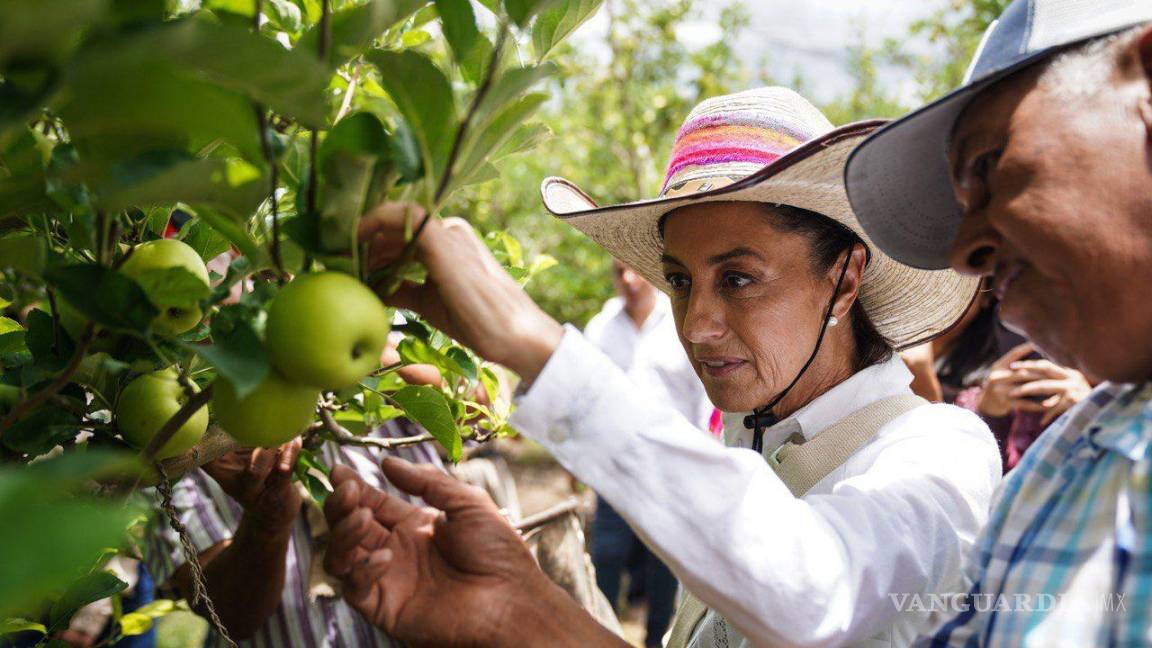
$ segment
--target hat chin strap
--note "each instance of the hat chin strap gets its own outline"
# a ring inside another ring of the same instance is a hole
[[[850,247],[834,291],[823,319],[816,343],[806,362],[788,386],[773,398],[767,405],[754,409],[751,414],[744,417],[743,423],[745,428],[753,430],[752,449],[758,453],[763,453],[763,435],[765,429],[774,425],[780,420],[771,410],[790,393],[813,363],[819,352],[831,318],[835,303],[850,263],[852,247]]]

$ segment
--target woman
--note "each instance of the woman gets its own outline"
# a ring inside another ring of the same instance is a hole
[[[911,404],[910,373],[891,351],[933,338],[960,318],[975,293],[976,283],[948,272],[919,271],[896,264],[868,245],[848,205],[841,177],[846,156],[875,123],[835,130],[813,106],[787,89],[765,89],[707,101],[692,113],[677,139],[662,199],[600,209],[566,180],[547,179],[543,189],[546,206],[672,295],[677,331],[713,402],[728,413],[727,449],[695,431],[689,422],[646,397],[572,328],[565,329],[542,313],[498,266],[469,229],[458,223],[429,222],[416,251],[430,272],[427,285],[406,287],[390,299],[416,309],[488,358],[520,373],[527,386],[512,422],[524,433],[541,442],[572,472],[602,495],[670,566],[688,589],[714,610],[682,631],[691,646],[777,645],[834,646],[905,646],[928,622],[929,608],[897,609],[911,595],[965,591],[958,565],[980,526],[1000,473],[997,448],[986,428],[973,414],[947,405]],[[440,553],[437,564],[451,564],[452,541],[378,548],[383,532],[373,526],[375,541],[333,557],[337,574],[350,575],[342,559],[356,555],[374,566],[350,577],[352,603],[396,632],[445,632],[434,641],[461,641],[465,620],[448,627],[417,630],[421,596],[442,577],[438,568],[412,579],[413,546]],[[385,205],[362,226],[378,264],[397,257],[404,208]],[[389,528],[400,518],[351,516],[364,490],[344,485],[329,511],[336,524],[343,520],[341,547],[373,523]],[[447,579],[449,590],[482,587],[474,578]],[[370,585],[389,597],[367,596],[365,577],[388,574]],[[555,638],[521,635],[522,646]],[[452,534],[452,513],[440,530]],[[464,571],[480,569],[473,555]]]

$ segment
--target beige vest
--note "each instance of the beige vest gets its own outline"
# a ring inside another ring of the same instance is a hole
[[[839,467],[878,432],[883,426],[910,411],[928,402],[922,398],[912,394],[903,394],[879,400],[845,417],[810,440],[800,443],[789,440],[771,455],[767,462],[796,497],[801,497],[829,474]],[[686,648],[697,628],[707,614],[708,607],[690,592],[686,592],[673,620],[666,648]]]

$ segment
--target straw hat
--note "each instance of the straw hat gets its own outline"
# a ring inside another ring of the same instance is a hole
[[[844,168],[851,151],[880,125],[882,121],[863,122],[836,129],[815,107],[794,92],[783,88],[763,88],[707,100],[692,110],[677,136],[663,187],[659,198],[601,208],[576,185],[561,178],[546,178],[541,189],[545,207],[557,217],[575,227],[665,292],[671,291],[662,275],[660,219],[675,209],[696,203],[740,201],[789,205],[825,215],[853,231],[869,248],[870,258],[861,287],[860,302],[880,333],[899,350],[930,340],[952,326],[961,317],[976,294],[979,279],[960,275],[950,270],[922,270],[899,264],[876,247],[863,231],[852,210],[845,191]]]

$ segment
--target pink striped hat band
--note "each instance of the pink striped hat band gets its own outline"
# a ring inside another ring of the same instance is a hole
[[[831,130],[833,126],[816,108],[793,91],[784,88],[773,87],[752,90],[707,100],[695,108],[685,121],[676,138],[660,196],[706,191],[725,186],[750,175],[774,162],[800,145]]]

